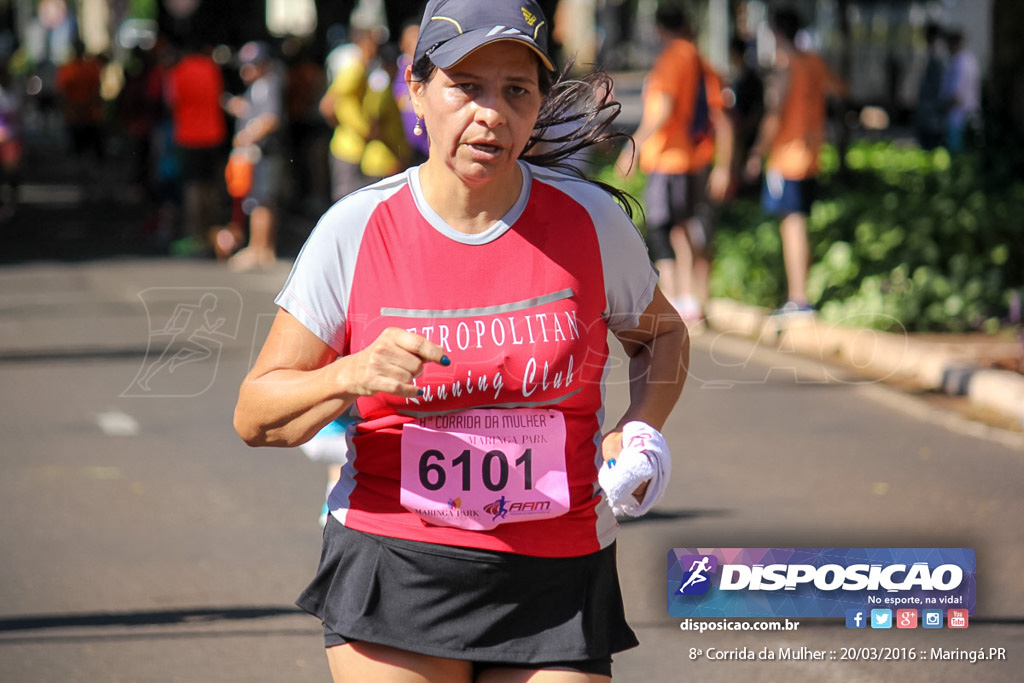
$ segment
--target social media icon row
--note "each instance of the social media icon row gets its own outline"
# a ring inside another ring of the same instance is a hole
[[[877,629],[890,629],[894,626],[899,629],[918,629],[919,615],[918,609],[897,609],[894,616],[892,609],[847,609],[846,614],[846,628],[860,629],[869,627]],[[922,628],[934,629],[943,627],[943,611],[939,609],[925,609],[920,611],[920,623]],[[951,629],[962,629],[968,627],[969,618],[967,609],[949,609],[946,615],[947,627]]]

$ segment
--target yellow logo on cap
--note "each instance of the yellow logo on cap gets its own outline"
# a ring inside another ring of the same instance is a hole
[[[533,26],[537,19],[537,16],[531,13],[525,8],[521,8],[524,18],[529,26],[533,27]]]

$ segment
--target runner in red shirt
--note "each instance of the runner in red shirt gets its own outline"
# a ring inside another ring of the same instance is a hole
[[[222,105],[224,85],[221,69],[206,51],[196,48],[184,55],[172,69],[168,78],[167,99],[174,122],[174,141],[177,148],[184,194],[185,220],[188,238],[196,243],[197,249],[206,243],[206,231],[215,221],[215,208],[218,202],[219,179],[222,175],[226,161],[227,122]]]
[[[488,680],[520,680],[540,670],[551,680],[609,680],[612,654],[637,644],[624,618],[615,565],[616,520],[597,476],[630,452],[622,432],[641,422],[651,434],[662,427],[683,388],[688,342],[685,325],[655,285],[657,279],[638,231],[605,187],[547,168],[610,136],[606,80],[590,80],[594,89],[551,83],[545,17],[535,2],[433,0],[427,7],[409,80],[412,103],[431,141],[425,164],[347,195],[322,216],[277,300],[280,310],[257,362],[242,386],[234,419],[237,432],[251,445],[298,446],[352,407],[360,420],[348,429],[349,456],[332,496],[320,568],[297,604],[320,617],[335,681],[400,680],[472,681],[487,671]],[[617,335],[631,359],[630,405],[610,430],[603,433],[609,331]],[[557,125],[562,145],[538,144],[546,128]],[[657,486],[653,477],[629,496],[644,500]],[[594,128],[578,121],[604,121]]]

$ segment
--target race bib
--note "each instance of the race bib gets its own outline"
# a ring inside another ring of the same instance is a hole
[[[401,448],[401,504],[427,522],[473,530],[490,530],[503,523],[551,518],[565,513],[570,508],[565,456],[566,431],[563,413],[549,409],[475,409],[454,414],[426,417],[404,425]]]

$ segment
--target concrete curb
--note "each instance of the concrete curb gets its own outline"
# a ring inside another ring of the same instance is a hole
[[[707,325],[711,331],[742,336],[774,348],[783,348],[825,361],[840,362],[879,379],[899,378],[913,380],[924,388],[956,396],[966,396],[974,404],[999,412],[1024,424],[1024,376],[1014,372],[987,368],[978,363],[983,350],[986,358],[1020,359],[1020,346],[1015,342],[994,341],[981,349],[978,344],[920,341],[907,334],[897,334],[827,323],[812,315],[793,316],[787,319],[772,318],[768,310],[725,299],[713,299],[707,305]]]

